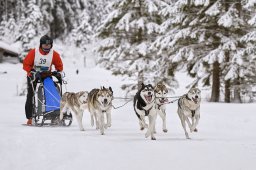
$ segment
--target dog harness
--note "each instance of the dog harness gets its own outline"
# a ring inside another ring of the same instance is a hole
[[[194,117],[195,113],[195,110],[191,110],[189,109],[191,112],[192,113],[192,117]],[[178,106],[182,109],[181,105],[180,104],[180,98],[178,101]],[[189,99],[187,95],[186,94],[186,99],[192,101],[190,98]]]
[[[51,49],[49,53],[45,55],[42,55],[39,50],[39,48],[37,48],[36,50],[35,48],[35,53],[34,66],[36,70],[39,68],[40,69],[44,68],[44,72],[45,71],[47,70],[48,71],[50,70],[51,62],[52,64],[53,54],[53,50]],[[42,71],[43,70],[38,70],[38,71]]]
[[[145,116],[148,116],[150,111],[153,107],[153,106],[147,110],[143,109],[145,112]]]

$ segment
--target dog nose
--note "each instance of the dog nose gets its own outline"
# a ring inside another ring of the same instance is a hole
[[[107,99],[104,99],[104,103],[107,103]]]
[[[195,97],[196,98],[198,98],[197,94]]]
[[[151,95],[151,92],[148,92],[148,95]]]

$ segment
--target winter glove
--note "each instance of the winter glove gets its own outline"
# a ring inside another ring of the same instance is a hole
[[[28,77],[30,77],[30,79],[34,81],[35,79],[40,78],[40,73],[35,71],[33,68],[28,74]]]
[[[61,71],[63,72],[59,72],[59,73],[61,76],[61,78],[64,84],[67,84],[67,79],[65,75],[65,72]]]
[[[57,73],[60,74],[60,75],[62,79],[65,78],[65,72],[61,71]]]

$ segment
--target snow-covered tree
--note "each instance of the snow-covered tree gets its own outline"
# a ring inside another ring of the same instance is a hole
[[[25,5],[26,10],[25,14],[22,14],[19,24],[19,34],[16,39],[22,42],[22,46],[24,50],[25,53],[30,49],[35,47],[35,45],[32,41],[40,35],[42,35],[43,30],[42,32],[43,19],[42,14],[39,7],[36,4],[35,0],[29,0]],[[23,56],[24,55],[20,56],[23,57]]]
[[[44,27],[43,29],[47,32],[51,32],[51,24],[53,23],[54,19],[53,15],[54,7],[54,0],[46,0],[42,1],[38,1],[41,2],[37,5],[40,6],[41,11],[43,19],[43,23],[42,27]]]
[[[74,27],[71,34],[72,38],[75,43],[77,47],[85,48],[86,44],[90,42],[92,37],[92,30],[91,26],[89,22],[89,17],[90,19],[88,12],[87,14],[87,10],[83,10],[81,14],[79,16],[78,22],[77,26]]]
[[[98,37],[102,38],[102,41],[98,50],[101,56],[100,63],[105,67],[110,70],[116,75],[124,75],[126,78],[135,80],[138,79],[139,83],[144,81],[147,83],[155,80],[161,80],[161,75],[157,75],[155,68],[156,67],[155,56],[150,50],[149,48],[152,42],[158,33],[159,25],[162,21],[158,11],[165,5],[164,1],[158,0],[119,0],[113,3],[113,9],[104,22],[99,31]],[[128,85],[127,84],[122,87],[128,91],[137,89],[137,85],[132,84]]]
[[[3,20],[1,23],[0,30],[1,33],[0,34],[2,34],[2,38],[1,39],[6,42],[10,44],[14,42],[15,42],[16,36],[18,32],[17,29],[17,25],[15,20],[12,14],[11,14],[7,21]]]
[[[231,64],[230,61],[232,61],[235,56],[240,54],[242,49],[244,48],[240,42],[240,38],[247,32],[246,22],[241,14],[244,9],[240,1],[222,0],[179,0],[174,2],[171,6],[161,11],[168,19],[161,25],[163,35],[156,40],[152,48],[157,48],[160,54],[166,54],[162,62],[169,63],[171,68],[181,68],[186,67],[189,75],[195,78],[195,82],[193,82],[192,86],[196,85],[201,81],[205,85],[211,85],[212,89],[211,101],[219,101],[221,84],[227,83],[224,78],[228,71],[227,71]]]
[[[109,6],[108,4],[111,3],[112,0],[97,0],[99,1],[91,0],[86,0],[88,1],[84,1],[83,6],[85,7],[81,9],[86,10],[88,15],[89,15],[88,22],[91,26],[92,27],[92,31],[95,33],[100,25],[101,25],[104,18],[109,12],[110,11]]]

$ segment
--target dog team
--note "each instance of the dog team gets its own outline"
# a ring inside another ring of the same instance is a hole
[[[111,87],[105,88],[104,86],[99,89],[94,89],[89,92],[83,91],[77,93],[67,92],[62,95],[60,106],[60,120],[62,120],[65,112],[70,112],[76,117],[80,130],[84,132],[84,128],[82,123],[83,113],[86,108],[90,113],[92,126],[96,125],[96,129],[99,130],[101,135],[105,134],[104,130],[111,126],[111,113],[113,97],[113,91]],[[133,104],[134,110],[139,120],[140,131],[141,130],[147,129],[145,136],[146,138],[150,136],[152,140],[156,140],[154,133],[156,133],[155,126],[157,115],[161,117],[163,122],[162,127],[163,132],[167,133],[166,122],[166,104],[169,102],[167,97],[168,91],[167,86],[160,82],[154,87],[150,84],[145,85],[142,83],[140,88],[134,97]],[[187,129],[187,124],[190,132],[197,132],[197,126],[199,121],[200,115],[200,111],[201,93],[198,88],[191,88],[189,91],[178,99],[178,108],[177,112],[179,117],[187,139],[190,139]],[[146,116],[148,119],[148,125],[146,122]]]

